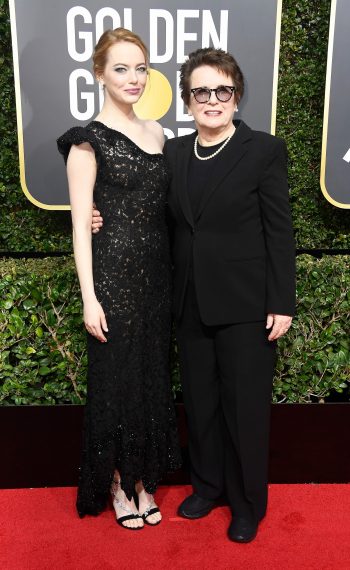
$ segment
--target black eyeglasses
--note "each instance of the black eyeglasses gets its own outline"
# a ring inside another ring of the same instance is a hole
[[[236,86],[227,86],[221,85],[216,88],[212,89],[203,87],[194,88],[190,90],[194,96],[195,100],[199,103],[206,103],[210,100],[212,92],[214,92],[217,99],[221,102],[226,102],[230,100],[234,91],[236,91]]]

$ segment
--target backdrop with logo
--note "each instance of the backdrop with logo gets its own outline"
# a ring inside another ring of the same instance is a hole
[[[188,53],[198,48],[213,45],[233,53],[241,66],[246,79],[246,93],[240,105],[239,114],[255,129],[274,132],[275,123],[281,0],[220,0],[214,4],[209,0],[191,3],[186,0],[163,0],[159,9],[159,2],[146,3],[141,0],[130,0],[126,6],[118,0],[111,5],[102,0],[84,0],[84,7],[71,0],[56,2],[45,0],[10,0],[22,189],[33,203],[45,209],[67,209],[69,200],[65,173],[61,159],[56,150],[55,139],[71,126],[86,124],[98,113],[103,97],[93,76],[91,58],[93,47],[105,29],[123,26],[139,33],[149,47],[152,71],[147,89],[136,109],[139,116],[159,119],[168,137],[183,135],[194,127],[178,93],[178,69]]]
[[[343,208],[350,208],[350,114],[349,110],[350,94],[350,0],[333,0],[331,10],[325,99],[321,171],[321,188],[327,200],[336,206]]]

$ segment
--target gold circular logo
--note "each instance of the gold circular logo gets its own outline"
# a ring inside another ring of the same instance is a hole
[[[134,109],[137,116],[142,119],[149,119],[158,120],[164,116],[168,111],[172,102],[172,88],[167,78],[160,72],[154,69],[150,69],[146,86],[143,94],[138,102],[134,105]]]

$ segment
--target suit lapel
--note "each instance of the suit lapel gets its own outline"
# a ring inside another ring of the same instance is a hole
[[[196,217],[196,221],[199,219],[208,201],[223,181],[247,152],[249,145],[249,141],[251,138],[251,129],[242,121],[236,127],[236,132],[228,144],[219,154],[215,162],[215,167],[213,168],[212,175],[209,180],[203,191]]]
[[[180,143],[177,150],[176,165],[176,189],[180,205],[184,215],[188,223],[193,227],[194,223],[192,210],[189,199],[187,182],[189,163],[193,148],[194,140],[196,133],[194,135],[183,139]]]

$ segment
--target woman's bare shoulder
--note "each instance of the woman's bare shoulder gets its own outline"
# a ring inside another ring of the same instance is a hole
[[[150,132],[160,141],[163,146],[164,143],[164,133],[163,128],[160,123],[154,120],[145,120],[144,123],[146,129]]]

